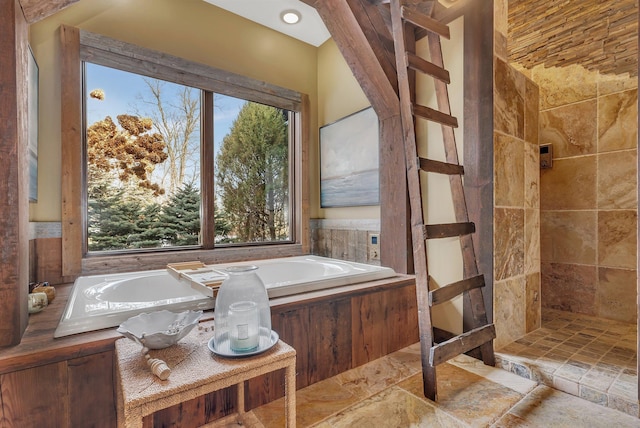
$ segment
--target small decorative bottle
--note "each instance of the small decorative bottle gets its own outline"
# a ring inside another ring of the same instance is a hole
[[[258,351],[268,345],[271,339],[271,315],[268,296],[264,283],[257,274],[258,267],[254,265],[233,266],[225,270],[230,275],[221,285],[217,294],[214,311],[214,339],[216,351],[223,355],[227,354],[232,355]]]

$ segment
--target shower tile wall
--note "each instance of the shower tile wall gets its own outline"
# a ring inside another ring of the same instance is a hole
[[[547,69],[540,66],[532,70],[531,77],[540,87],[540,144],[553,144],[553,168],[541,170],[540,211],[541,232],[542,306],[627,322],[636,322],[637,160],[637,79],[626,76],[606,76],[575,66]]]
[[[505,62],[501,36],[496,38],[496,54],[494,68],[494,263],[494,323],[496,327],[497,337],[494,344],[497,349],[521,337],[540,326],[540,253],[539,168],[538,125],[538,89],[536,84]]]

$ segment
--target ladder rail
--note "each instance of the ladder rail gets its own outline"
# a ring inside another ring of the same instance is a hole
[[[449,178],[451,191],[453,196],[455,217],[457,222],[467,223],[469,220],[462,176],[458,175],[451,175]],[[478,270],[472,238],[469,236],[461,239],[461,245],[463,249],[463,259],[465,274],[470,276],[478,274]],[[456,140],[454,129],[448,126],[443,125],[442,128],[445,153],[445,158],[447,163],[460,164],[458,156]],[[434,79],[437,104],[440,111],[446,114],[451,114],[451,108],[449,98],[447,84]],[[436,34],[429,33],[427,37],[431,58],[431,62],[443,68],[444,63],[441,44],[440,40]]]
[[[449,178],[451,191],[453,196],[455,215],[458,222],[469,222],[469,218],[462,175],[450,175]],[[474,276],[479,273],[472,235],[460,236],[460,241],[463,257],[464,276]],[[482,305],[476,304],[479,300],[483,301],[484,297],[480,288],[470,290],[466,293],[472,304],[470,305],[474,329],[489,323],[484,302]],[[448,163],[459,164],[455,133],[453,128],[442,125],[443,137],[445,145],[445,157]],[[441,40],[436,34],[429,32],[427,36],[431,62],[440,67],[444,68],[444,61]],[[443,112],[450,115],[451,111],[447,83],[434,79],[438,109]],[[481,345],[483,362],[488,365],[495,365],[495,358],[491,341]]]
[[[488,324],[482,289],[485,280],[479,273],[471,234],[475,232],[475,226],[470,222],[462,178],[463,170],[458,158],[454,128],[458,126],[457,119],[452,116],[448,90],[449,74],[445,68],[440,37],[449,35],[448,28],[424,14],[407,8],[404,4],[406,0],[391,0],[390,14],[395,55],[407,181],[410,203],[411,222],[418,307],[418,319],[420,334],[424,393],[427,398],[437,400],[437,390],[435,366],[457,355],[479,347],[485,364],[495,365],[492,341],[495,336],[494,324]],[[427,247],[426,239],[442,238],[449,236],[459,236],[463,262],[465,280],[450,285],[440,291],[430,289],[431,280],[428,270]],[[456,221],[452,224],[424,225],[420,170],[448,174]],[[430,306],[452,298],[461,293],[470,300],[473,322],[472,329],[442,344],[435,345]],[[446,162],[438,162],[419,158],[417,153],[416,122],[418,117],[441,124]],[[415,101],[415,75],[416,71],[434,77],[437,109],[417,105]],[[417,28],[427,29],[427,42],[431,58],[428,62],[415,54]]]
[[[418,303],[418,318],[421,347],[421,360],[423,376],[423,384],[425,396],[435,400],[437,394],[435,372],[435,367],[429,363],[429,355],[425,350],[427,343],[430,349],[434,345],[433,332],[429,304],[428,273],[426,249],[426,243],[423,236],[424,228],[424,222],[421,198],[421,187],[419,173],[420,169],[418,161],[412,103],[411,89],[409,85],[409,67],[406,55],[406,46],[404,24],[401,15],[401,9],[400,0],[391,0],[391,16],[398,81],[398,89],[400,96],[400,105],[403,133],[407,181],[410,203],[414,266],[416,281],[416,292]]]

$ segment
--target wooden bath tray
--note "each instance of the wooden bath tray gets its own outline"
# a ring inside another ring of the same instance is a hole
[[[207,296],[215,298],[222,282],[227,278],[226,274],[207,265],[198,261],[193,262],[189,262],[171,263],[167,264],[167,270],[172,276],[181,281],[186,282],[194,289]]]

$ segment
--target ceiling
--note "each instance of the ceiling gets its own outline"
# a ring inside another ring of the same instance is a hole
[[[542,64],[546,67],[563,66],[578,64],[589,70],[596,71],[606,74],[623,74],[628,73],[633,76],[638,75],[638,0],[557,0],[551,3],[538,0],[508,0],[508,42],[509,60],[528,68]]]
[[[638,0],[558,0],[552,4],[538,0],[508,0],[508,40],[509,60],[526,68],[532,68],[539,64],[548,67],[578,64],[590,70],[608,74],[629,74],[633,76],[638,75]],[[314,8],[298,0],[203,0],[228,11],[317,47],[330,38],[330,34]],[[285,24],[279,17],[282,12],[290,9],[298,10],[303,17],[296,25]],[[444,6],[451,6],[456,0],[439,0]]]
[[[329,32],[314,8],[298,0],[203,0],[209,3],[260,24],[317,47],[324,43],[330,36]],[[301,20],[296,24],[286,24],[280,18],[282,11],[296,9],[301,15]]]

